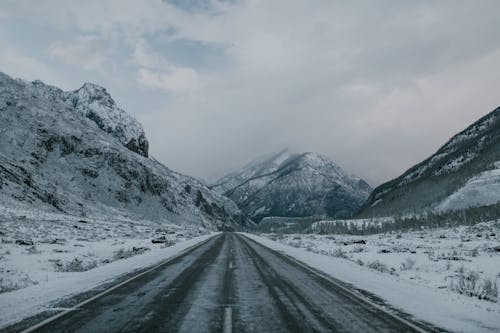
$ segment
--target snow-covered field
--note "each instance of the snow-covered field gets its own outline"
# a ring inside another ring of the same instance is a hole
[[[500,332],[500,306],[498,292],[500,284],[500,220],[477,224],[472,227],[463,227],[452,229],[438,229],[416,232],[384,234],[365,236],[337,235],[294,234],[290,235],[274,234],[248,235],[265,245],[290,255],[334,277],[377,295],[393,306],[413,315],[417,318],[450,330],[460,332]]]
[[[0,314],[0,327],[7,325],[48,308],[54,302],[64,297],[86,291],[126,273],[142,268],[150,266],[210,237],[210,233],[204,229],[180,227],[175,225],[157,224],[148,221],[108,220],[85,219],[64,215],[4,210],[0,218]]]

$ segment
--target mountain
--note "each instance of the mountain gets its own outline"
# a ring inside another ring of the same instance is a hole
[[[251,223],[232,201],[215,193],[193,178],[174,172],[148,156],[148,142],[141,124],[131,116],[118,107],[106,89],[86,82],[80,89],[67,92],[39,81],[29,82],[13,79],[0,72],[0,206],[16,209],[37,209],[45,211],[57,211],[79,216],[122,217],[203,226],[210,229],[229,227]]]
[[[500,108],[497,108],[458,134],[453,137],[432,156],[411,168],[400,176],[376,188],[358,214],[364,216],[373,216],[392,215],[396,213],[409,213],[422,210],[433,209],[440,211],[495,204],[500,201]]]
[[[357,210],[367,198],[371,190],[370,186],[364,181],[348,174],[325,156],[314,153],[293,154],[287,151],[282,151],[277,154],[255,160],[240,170],[229,174],[213,184],[211,188],[219,193],[224,194],[237,203],[241,210],[256,222],[267,216],[296,217],[318,215],[325,215],[333,217],[347,217]]]
[[[263,175],[269,174],[279,169],[279,168],[284,162],[297,154],[292,154],[286,149],[269,156],[262,156],[255,159],[239,170],[229,173],[218,180],[211,185],[210,188],[221,194],[223,194],[250,179]]]

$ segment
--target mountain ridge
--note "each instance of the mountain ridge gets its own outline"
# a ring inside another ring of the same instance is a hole
[[[371,190],[370,186],[360,178],[350,175],[324,155],[310,152],[300,153],[291,153],[285,150],[266,158],[259,158],[249,163],[238,172],[233,172],[223,177],[211,187],[235,201],[242,210],[255,221],[267,216],[300,216],[321,215],[346,216],[352,213],[354,209],[360,206]]]
[[[66,92],[38,81],[30,82],[12,79],[7,74],[0,74],[0,200],[5,207],[57,211],[78,216],[124,216],[157,222],[168,222],[203,226],[209,229],[216,229],[251,224],[232,201],[213,192],[196,179],[172,171],[148,155],[146,138],[141,124],[117,106],[105,89],[96,85],[87,84],[74,91]],[[131,139],[136,139],[136,143],[130,144]],[[86,91],[82,98],[82,88]]]
[[[500,160],[500,107],[498,107],[452,137],[432,155],[409,169],[399,176],[377,187],[370,196],[358,213],[360,216],[381,215],[396,213],[407,213],[415,210],[430,209],[467,184],[468,180],[481,173],[495,168],[495,163]]]

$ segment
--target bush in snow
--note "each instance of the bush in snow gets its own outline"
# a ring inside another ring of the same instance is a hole
[[[470,251],[470,256],[473,257],[478,257],[479,255],[479,251],[477,247],[475,248]]]
[[[15,279],[11,279],[5,278],[0,277],[0,293],[2,293],[16,290],[28,287],[29,286],[37,284],[38,282],[31,280],[28,275],[24,274],[21,276],[16,276]]]
[[[401,264],[400,269],[401,271],[405,271],[412,270],[416,262],[416,260],[412,258],[406,258],[406,260]]]
[[[80,272],[87,271],[96,267],[98,266],[97,261],[93,260],[88,262],[84,262],[84,261],[78,258],[74,258],[73,260],[65,263],[64,264],[59,261],[55,263],[56,269],[56,271],[63,272]]]
[[[390,273],[390,271],[387,265],[384,264],[377,260],[370,262],[367,263],[367,267],[378,271],[384,273]]]
[[[276,241],[282,240],[284,237],[284,235],[280,234],[269,234],[269,236],[268,236],[271,240]]]
[[[432,248],[425,251],[423,252],[427,254],[429,260],[432,261],[436,261],[435,254],[434,248],[433,250]]]
[[[305,247],[306,251],[310,252],[317,253],[317,251],[313,243],[309,242]]]
[[[338,249],[330,249],[329,251],[329,255],[338,258],[342,258],[346,259],[348,258],[347,254],[348,253],[344,251],[340,248],[336,248]]]
[[[394,275],[399,275],[396,273],[396,269],[392,268],[390,268],[386,265],[377,260],[370,262],[366,265],[367,267],[378,271],[384,273],[388,273]]]
[[[150,250],[150,248],[146,247],[133,247],[128,249],[122,248],[114,252],[113,256],[113,260],[125,259],[133,256],[138,255]]]
[[[41,251],[37,249],[38,248],[34,245],[32,246],[27,248],[26,251],[27,252],[29,253],[27,254],[37,254],[41,253]]]
[[[349,252],[354,253],[360,253],[365,252],[367,251],[366,247],[361,246],[357,246],[355,247]]]
[[[488,279],[481,280],[478,273],[473,271],[465,272],[464,273],[464,269],[459,269],[459,272],[457,276],[450,285],[451,290],[470,297],[478,297],[476,298],[492,301],[496,301],[498,297],[498,289],[496,281]]]
[[[452,265],[450,261],[446,261],[445,268],[446,271],[449,271],[450,270]]]
[[[304,242],[303,244],[302,240],[298,240],[300,241],[289,241],[288,240],[287,245],[290,246],[297,248],[303,248],[304,246]]]

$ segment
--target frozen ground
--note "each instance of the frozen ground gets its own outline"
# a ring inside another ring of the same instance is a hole
[[[112,221],[85,219],[63,215],[13,211],[4,210],[0,216],[0,314],[0,328],[51,307],[53,303],[64,297],[86,291],[126,273],[155,264],[210,236],[206,230],[197,228],[188,228],[165,224],[157,224],[147,221],[131,221],[123,219]]]
[[[247,235],[263,244],[292,256],[334,277],[377,295],[393,306],[413,315],[417,318],[455,332],[500,332],[500,306],[497,294],[495,297],[494,285],[500,286],[500,220],[479,224],[475,226],[415,232],[373,235],[369,236],[296,234],[292,235],[271,234]]]

